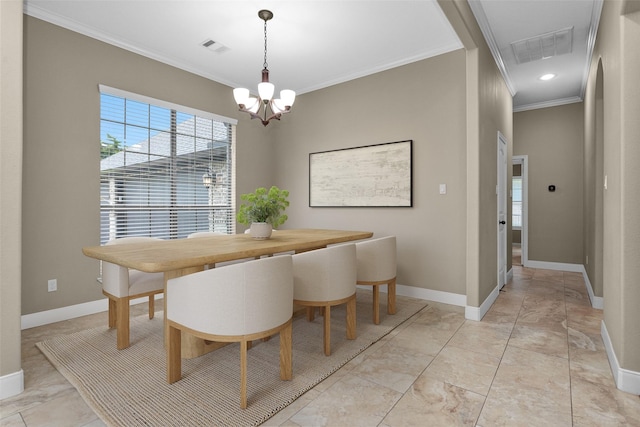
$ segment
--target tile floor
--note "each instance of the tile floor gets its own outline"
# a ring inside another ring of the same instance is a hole
[[[640,397],[618,391],[615,387],[600,334],[602,312],[591,308],[581,274],[515,267],[513,279],[504,289],[491,309],[481,322],[467,321],[462,308],[433,303],[265,423],[269,426],[483,426],[640,426]],[[23,331],[23,367],[25,374],[25,392],[0,403],[0,425],[5,426],[100,426],[104,425],[86,405],[76,391],[45,359],[33,344],[54,334],[61,334],[106,324],[106,312]],[[137,306],[135,314],[144,314],[144,307]]]

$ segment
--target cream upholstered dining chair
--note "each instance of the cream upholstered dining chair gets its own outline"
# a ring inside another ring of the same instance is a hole
[[[347,339],[356,339],[356,250],[354,244],[346,244],[300,253],[293,256],[294,292],[294,304],[307,307],[308,320],[313,320],[315,307],[321,307],[324,312],[324,332],[323,336],[324,352],[328,357],[331,353],[330,334],[331,327],[330,323],[331,307],[346,303],[347,307],[346,326]]]
[[[155,308],[154,299],[155,295],[164,292],[164,273],[148,273],[128,268],[104,261],[102,265],[102,278],[103,294],[107,296],[109,300],[108,320],[109,328],[117,328],[117,346],[119,350],[129,347],[130,342],[129,335],[129,302],[133,299],[143,297],[149,297],[149,318],[153,319]],[[125,237],[109,241],[104,245],[109,245],[151,242],[159,241],[160,239],[149,237]]]
[[[200,272],[169,280],[167,284],[167,319],[169,331],[169,341],[167,347],[167,382],[173,383],[181,379],[181,331],[186,331],[202,339],[218,342],[240,342],[240,408],[247,408],[247,352],[249,344],[252,340],[268,337],[280,332],[280,379],[288,380],[292,379],[292,336],[293,290],[292,260],[290,255],[255,260]]]
[[[387,284],[387,310],[388,314],[395,314],[396,310],[396,277],[397,263],[396,240],[396,236],[389,236],[375,239],[362,241],[355,244],[357,260],[357,284],[362,285],[371,285],[373,288],[373,320],[374,324],[379,324],[380,320],[379,299],[379,286]]]

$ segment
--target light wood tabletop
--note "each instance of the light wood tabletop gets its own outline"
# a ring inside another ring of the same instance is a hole
[[[163,272],[165,280],[165,292],[167,280],[204,270],[204,266],[222,262],[272,255],[277,253],[293,251],[297,253],[322,248],[328,245],[371,238],[373,232],[318,229],[275,230],[270,239],[260,240],[252,238],[249,234],[217,235],[188,239],[161,240],[141,243],[131,243],[124,245],[94,246],[83,247],[82,251],[86,256],[146,272]],[[182,358],[194,358],[214,350],[226,344],[209,342],[183,332],[182,340]],[[165,317],[165,341],[166,343],[168,330]],[[166,291],[164,302],[166,313]]]
[[[165,272],[203,266],[216,263],[292,251],[300,252],[324,247],[328,245],[369,238],[374,233],[363,231],[351,231],[320,229],[294,229],[275,231],[270,239],[262,240],[252,239],[249,234],[217,235],[192,239],[160,240],[156,242],[134,243],[125,245],[91,246],[82,248],[84,255],[90,257],[146,272]]]

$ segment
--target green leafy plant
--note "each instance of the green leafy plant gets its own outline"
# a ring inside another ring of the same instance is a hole
[[[277,186],[273,186],[268,190],[263,187],[257,188],[254,193],[241,194],[241,199],[244,203],[240,206],[236,217],[238,222],[242,224],[249,225],[256,222],[264,222],[269,223],[275,228],[283,224],[288,218],[284,211],[289,205],[287,198],[290,193],[286,190],[280,190]]]

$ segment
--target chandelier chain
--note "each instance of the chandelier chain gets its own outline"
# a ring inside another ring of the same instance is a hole
[[[267,20],[265,20],[264,23],[264,61],[263,65],[264,69],[267,69],[268,68],[267,57]]]

